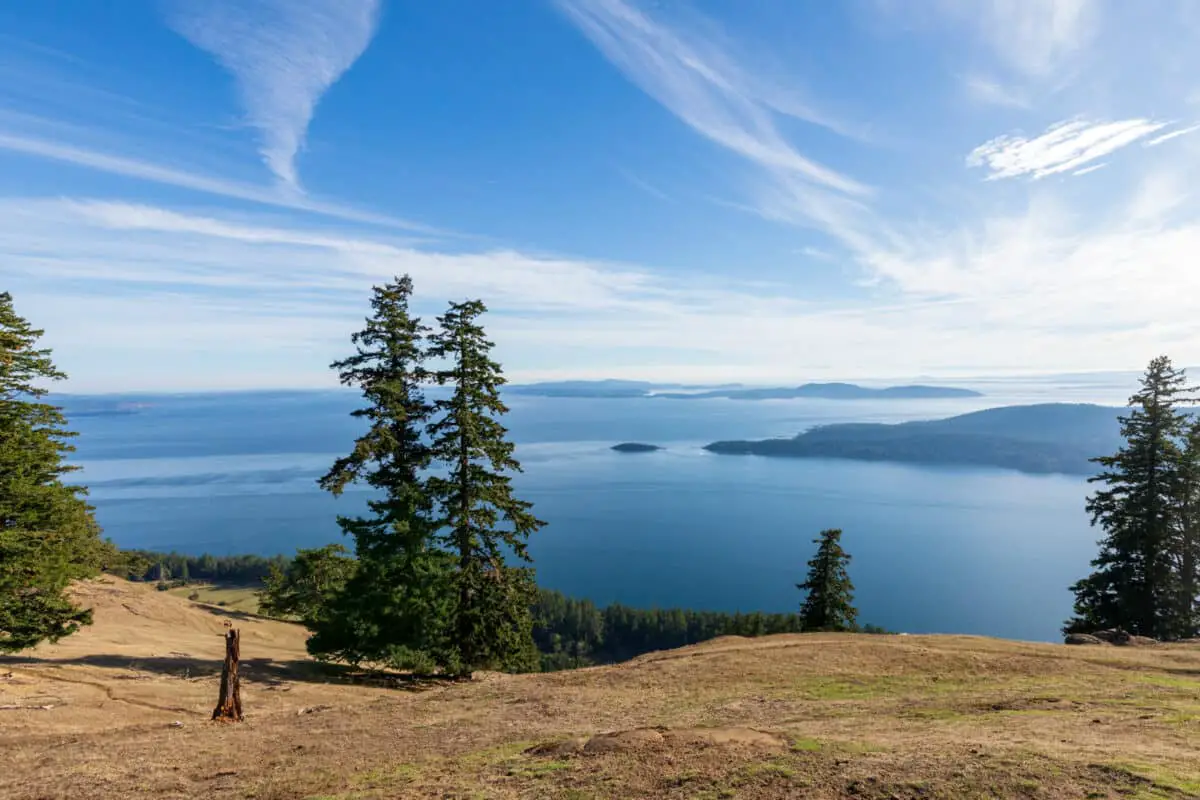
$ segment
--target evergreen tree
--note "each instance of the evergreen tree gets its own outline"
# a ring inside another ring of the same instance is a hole
[[[181,563],[179,574],[179,580],[186,584],[190,582],[190,575],[189,560],[185,558]]]
[[[465,676],[480,668],[528,669],[536,662],[530,611],[536,592],[531,568],[506,565],[506,555],[528,563],[527,538],[544,524],[531,513],[531,504],[513,497],[510,474],[521,470],[499,418],[508,411],[498,392],[504,381],[499,364],[490,359],[492,344],[477,321],[487,308],[478,300],[452,304],[439,319],[440,329],[430,337],[429,357],[443,360],[445,366],[435,374],[438,385],[453,387],[451,396],[434,404],[439,415],[429,428],[434,459],[449,473],[429,478],[428,487],[438,506],[441,543],[455,558],[453,602],[445,662],[451,671]]]
[[[1141,388],[1129,399],[1130,413],[1119,418],[1125,445],[1114,455],[1092,459],[1104,469],[1088,481],[1106,484],[1089,498],[1086,507],[1093,525],[1100,525],[1105,532],[1091,575],[1073,585],[1076,615],[1063,629],[1068,632],[1121,628],[1133,634],[1163,639],[1173,638],[1179,634],[1181,584],[1179,570],[1179,499],[1185,479],[1184,458],[1180,443],[1186,431],[1187,417],[1177,408],[1187,390],[1184,372],[1173,367],[1170,359],[1163,355],[1151,361],[1141,380]]]
[[[813,540],[818,546],[817,554],[808,563],[809,570],[807,580],[801,584],[797,584],[797,588],[807,593],[800,612],[800,623],[802,631],[857,631],[857,611],[852,604],[854,589],[845,567],[852,558],[841,549],[840,540],[842,533],[840,529],[823,530],[818,539]]]
[[[47,392],[40,382],[66,379],[53,363],[50,350],[37,348],[43,331],[34,329],[16,313],[10,293],[0,293],[0,651],[17,652],[46,640],[55,641],[91,623],[91,612],[73,605],[64,592],[72,580],[95,575],[112,550],[102,541],[83,488],[66,484],[63,479],[76,468],[64,464],[64,458],[75,449],[66,442],[74,434],[65,429],[66,421],[61,409],[43,401]]]
[[[1178,586],[1179,592],[1176,604],[1175,634],[1179,639],[1200,636],[1200,419],[1193,418],[1188,422],[1183,440],[1181,466],[1177,489],[1175,493],[1176,509],[1171,548],[1179,577]]]
[[[327,613],[318,617],[308,646],[313,655],[356,663],[378,662],[421,671],[432,669],[431,651],[442,641],[450,563],[446,554],[430,546],[434,528],[423,472],[430,464],[430,449],[421,436],[432,409],[422,390],[430,376],[424,365],[426,326],[408,312],[413,283],[407,275],[373,290],[372,313],[363,329],[352,336],[356,353],[333,364],[343,385],[359,388],[367,405],[351,413],[370,426],[356,441],[350,454],[338,459],[319,484],[337,497],[352,483],[364,483],[380,495],[368,501],[368,515],[337,518],[342,531],[354,540],[358,566],[342,591],[330,600]]]
[[[355,559],[348,555],[345,547],[338,544],[331,544],[320,548],[298,550],[294,559],[285,566],[272,565],[270,573],[264,581],[264,589],[259,592],[261,611],[268,615],[297,619],[311,629],[317,628],[332,608],[336,608],[336,599],[345,589],[357,566]]]

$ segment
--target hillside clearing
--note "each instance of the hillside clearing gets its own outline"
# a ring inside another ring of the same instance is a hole
[[[650,654],[620,665],[541,675],[478,675],[475,681],[389,688],[352,683],[314,665],[305,655],[303,629],[110,578],[82,585],[78,593],[96,609],[96,625],[56,645],[37,648],[28,659],[0,659],[0,706],[22,707],[0,711],[0,796],[7,798],[243,797],[248,798],[576,798],[972,798],[1180,798],[1200,796],[1200,648],[1192,644],[1138,648],[1055,646],[947,636],[788,635],[754,640],[727,638],[675,651]],[[235,726],[210,723],[226,621],[241,628],[246,722]]]
[[[261,587],[204,583],[194,583],[181,586],[173,587],[167,590],[171,594],[205,604],[218,606],[231,610],[254,614],[258,614],[259,604],[258,592]]]

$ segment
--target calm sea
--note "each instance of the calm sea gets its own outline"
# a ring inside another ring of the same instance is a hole
[[[813,539],[822,528],[841,527],[862,620],[906,632],[970,633],[1034,640],[1053,640],[1070,609],[1069,583],[1086,574],[1097,536],[1082,510],[1089,487],[1078,477],[1024,475],[1003,470],[932,468],[846,461],[769,459],[712,455],[699,449],[710,440],[792,435],[818,422],[932,419],[997,405],[1055,401],[1124,403],[1131,381],[1117,377],[1087,381],[973,382],[989,396],[970,400],[904,401],[773,401],[511,398],[508,423],[525,470],[515,485],[547,525],[531,542],[540,584],[600,602],[731,610],[794,610]],[[347,416],[357,399],[341,392],[267,393],[158,397],[136,415],[75,417],[71,423],[80,433],[77,457],[104,531],[122,546],[200,553],[284,553],[341,539],[334,516],[361,508],[361,492],[334,501],[315,488],[315,478],[349,448],[358,426]],[[650,454],[618,454],[608,448],[621,440],[657,443],[668,449]]]

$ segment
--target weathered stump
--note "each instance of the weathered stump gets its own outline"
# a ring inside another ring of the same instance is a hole
[[[230,629],[225,635],[226,653],[221,676],[219,699],[212,716],[213,720],[220,721],[237,722],[243,719],[238,670],[240,655],[240,637],[238,629]]]

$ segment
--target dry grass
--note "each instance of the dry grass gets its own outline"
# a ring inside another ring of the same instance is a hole
[[[811,635],[748,640],[729,638],[682,650],[653,654],[619,666],[533,676],[481,675],[469,683],[392,688],[353,684],[315,669],[304,657],[304,631],[294,626],[197,604],[150,587],[108,580],[80,589],[96,610],[96,626],[23,660],[0,662],[0,705],[54,706],[48,710],[0,710],[0,798],[259,798],[675,798],[1200,798],[1200,647],[1183,645],[1146,648],[1076,647],[1014,643],[981,638]],[[242,629],[247,720],[241,725],[210,724],[226,618]]]

